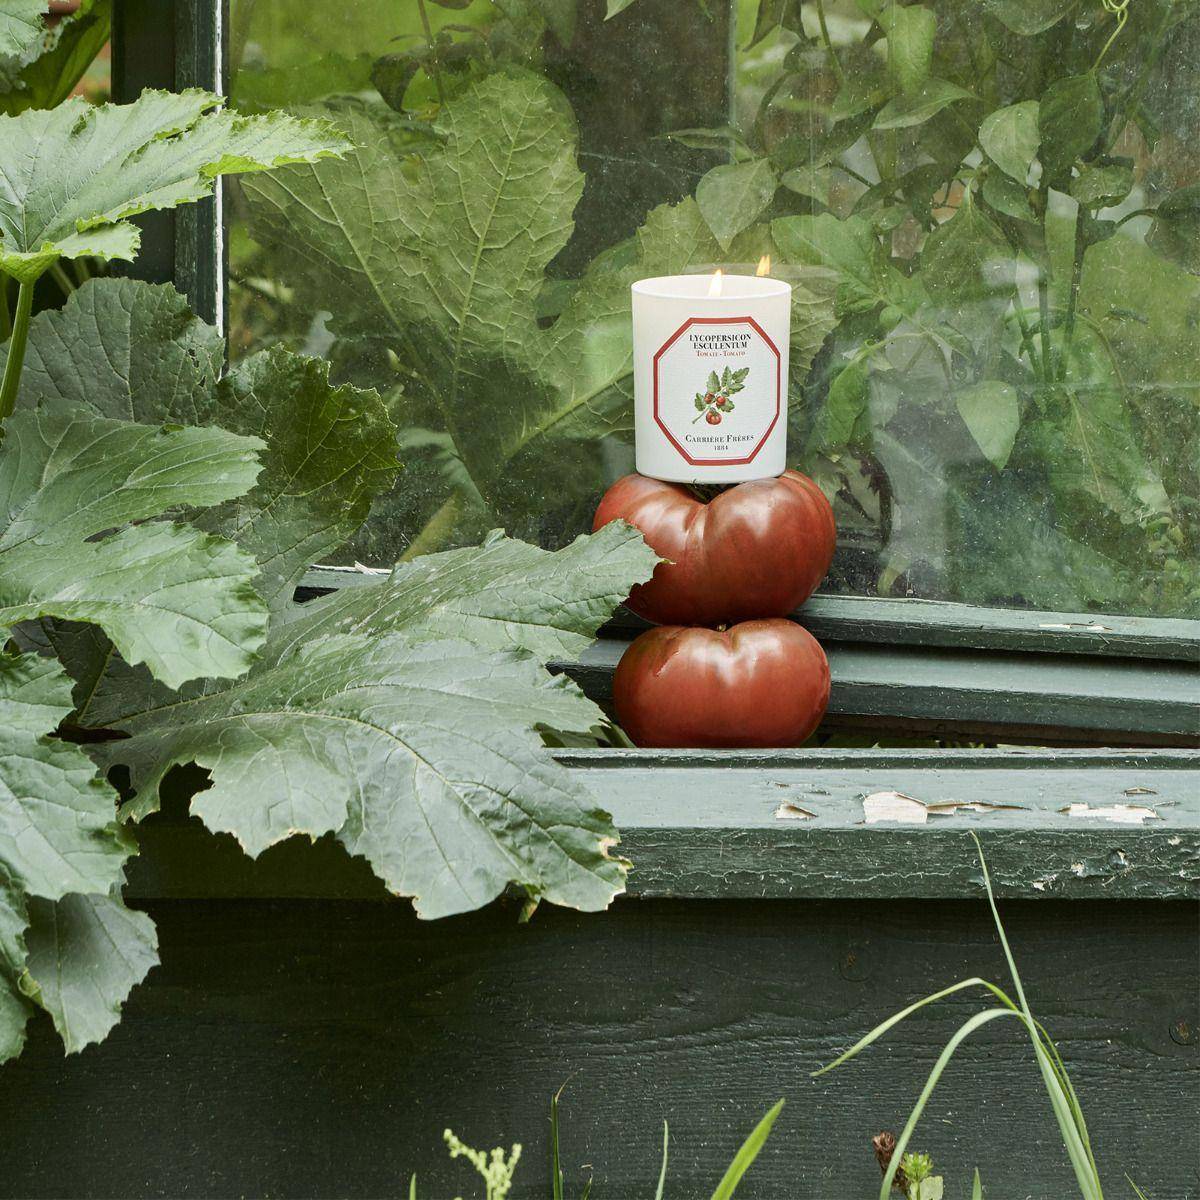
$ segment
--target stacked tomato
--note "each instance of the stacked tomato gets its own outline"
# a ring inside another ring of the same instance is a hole
[[[627,607],[658,625],[637,638],[625,651],[614,675],[614,702],[619,723],[637,745],[648,747],[786,747],[801,744],[819,724],[828,702],[830,681],[827,659],[816,639],[787,616],[810,596],[829,569],[837,534],[831,506],[813,481],[791,469],[779,477],[738,484],[706,500],[689,487],[634,474],[622,478],[606,492],[595,515],[594,529],[621,518],[637,528],[662,559],[648,583],[633,588]]]

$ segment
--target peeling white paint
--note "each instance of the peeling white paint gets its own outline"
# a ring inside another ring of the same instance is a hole
[[[1071,870],[1074,875],[1079,878],[1083,878],[1086,873],[1085,865],[1081,862],[1071,863]]]
[[[1008,809],[1018,809],[1023,806],[985,802],[975,802],[945,801],[928,803],[926,807],[931,814],[938,815],[949,815],[959,811],[966,811],[984,813]]]
[[[1149,795],[1154,795],[1158,793],[1153,789],[1140,786],[1124,789],[1123,794],[1126,796]]]
[[[774,812],[775,819],[790,820],[804,820],[813,819],[816,814],[788,801],[783,801]]]
[[[926,824],[930,815],[937,816],[953,815],[958,812],[987,813],[1004,809],[1015,809],[1021,806],[952,800],[926,802],[898,791],[881,791],[863,797],[864,821],[868,824],[890,822],[912,824]]]
[[[1153,809],[1144,806],[1119,804],[1093,808],[1085,802],[1072,804],[1060,811],[1074,818],[1102,820],[1120,824],[1140,824],[1148,820],[1159,819],[1157,812]]]
[[[1079,630],[1098,633],[1111,632],[1111,628],[1097,623],[1040,623],[1038,628],[1048,630]]]
[[[1181,844],[1182,840],[1180,836],[1176,835],[1168,838],[1168,844],[1173,847]]]
[[[864,819],[867,824],[890,822],[914,824],[925,824],[928,819],[929,811],[925,804],[918,799],[896,791],[883,791],[870,794],[863,798]]]

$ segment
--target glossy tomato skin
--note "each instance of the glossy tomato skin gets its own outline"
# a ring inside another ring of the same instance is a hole
[[[632,474],[617,481],[604,495],[594,517],[593,530],[620,518],[640,529],[649,545],[668,562],[658,565],[651,580],[634,588],[628,602],[631,609],[656,624],[716,624],[788,615],[811,595],[828,570],[835,548],[836,530],[832,509],[815,482],[791,469],[779,477],[738,484],[705,503],[683,485]]]
[[[779,619],[747,621],[724,630],[663,625],[643,633],[627,648],[614,674],[613,695],[618,722],[636,745],[643,747],[706,748],[780,748],[800,745],[817,727],[829,703],[830,677],[826,656],[817,641],[795,622]]]

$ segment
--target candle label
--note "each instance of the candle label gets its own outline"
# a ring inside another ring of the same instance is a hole
[[[782,376],[780,352],[756,320],[747,316],[690,318],[658,349],[653,360],[653,418],[681,458],[693,466],[738,465],[752,462],[779,421],[782,407]]]

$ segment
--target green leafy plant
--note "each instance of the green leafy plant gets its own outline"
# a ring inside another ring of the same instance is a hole
[[[40,0],[6,0],[0,11],[0,113],[16,114],[31,108],[51,108],[67,98],[109,38],[111,31],[111,0],[81,0],[75,11],[48,19],[48,5]]]
[[[346,379],[378,383],[385,362],[389,410],[408,444],[441,449],[432,487],[424,482],[420,497],[403,491],[378,511],[376,536],[361,553],[394,554],[406,550],[397,533],[424,551],[497,523],[539,537],[554,512],[567,512],[562,532],[570,536],[583,524],[577,518],[603,483],[603,442],[627,438],[632,429],[632,362],[629,343],[630,283],[640,277],[710,268],[725,255],[693,200],[654,209],[634,238],[598,259],[578,283],[560,293],[552,322],[545,320],[546,268],[567,243],[584,180],[576,164],[577,128],[559,90],[532,71],[510,68],[467,83],[437,110],[431,129],[414,129],[385,106],[330,100],[320,109],[360,147],[346,158],[245,182],[242,192],[252,234],[285,281],[298,311],[332,310],[327,326],[338,338],[333,354]],[[798,385],[833,321],[832,299],[818,284],[796,286],[791,357],[794,383]],[[737,237],[727,253],[747,261],[778,250],[762,225]],[[365,191],[371,203],[348,202]],[[415,527],[412,512],[428,514]]]
[[[518,1142],[507,1154],[502,1148],[493,1149],[490,1154],[469,1148],[447,1128],[443,1136],[452,1158],[465,1157],[484,1181],[486,1200],[504,1200],[511,1188],[516,1167],[521,1157],[522,1147]],[[738,1185],[763,1148],[784,1105],[781,1099],[760,1120],[741,1145],[712,1194],[711,1200],[732,1200]],[[563,1200],[565,1194],[559,1143],[559,1094],[551,1098],[550,1112],[551,1200]],[[668,1168],[669,1129],[664,1120],[662,1161],[654,1200],[663,1200]],[[417,1176],[410,1178],[410,1200],[417,1199]],[[580,1200],[587,1200],[591,1190],[590,1178],[580,1193]]]
[[[727,364],[719,375],[716,371],[710,372],[706,384],[706,392],[696,392],[694,400],[698,415],[693,419],[693,423],[707,416],[711,423],[718,423],[722,415],[734,411],[736,407],[730,398],[745,388],[744,382],[749,373],[749,368],[742,368],[732,371]]]
[[[39,621],[88,622],[108,630],[115,649],[167,688],[204,676],[226,678],[245,672],[266,634],[267,606],[251,584],[258,571],[252,555],[190,521],[155,519],[212,511],[252,489],[263,441],[217,428],[180,427],[163,411],[153,424],[135,424],[49,394],[14,414],[31,324],[34,284],[64,256],[133,257],[138,234],[126,218],[147,209],[172,206],[207,194],[219,174],[336,152],[344,144],[334,132],[290,118],[248,118],[219,113],[217,96],[149,94],[133,106],[90,109],[81,101],[0,118],[0,319],[8,321],[8,278],[19,285],[0,392],[0,625],[14,635],[0,659],[0,697],[8,746],[0,781],[0,1057],[19,1051],[27,1014],[35,1003],[49,1012],[70,1051],[106,1034],[122,998],[155,960],[155,938],[148,919],[125,909],[120,898],[124,862],[135,846],[130,832],[116,821],[115,794],[80,749],[52,736],[75,707],[62,665],[27,651]],[[4,51],[32,60],[37,41],[17,46],[12,17],[6,17]],[[84,375],[68,387],[89,387]]]
[[[773,238],[791,259],[822,265],[837,274],[837,318],[818,377],[791,425],[803,464],[846,498],[843,539],[879,539],[878,591],[887,592],[902,578],[918,593],[972,602],[1193,615],[1200,610],[1200,447],[1194,376],[1200,345],[1184,314],[1196,308],[1194,183],[1164,193],[1157,179],[1175,144],[1172,93],[1156,75],[1165,56],[1185,45],[1189,3],[934,4],[862,3],[833,39],[822,3],[808,25],[799,6],[763,0],[753,38],[741,53],[745,85],[732,134],[734,164],[710,170],[696,193],[714,236],[722,237],[769,212]],[[874,499],[855,484],[864,471],[873,480]]]
[[[217,176],[343,153],[349,143],[329,126],[288,116],[231,116],[212,95],[148,93],[133,105],[89,109],[78,102],[1,119],[0,268],[19,284],[17,310],[3,358],[3,436],[0,442],[0,624],[9,639],[0,660],[0,705],[6,750],[0,763],[0,1059],[18,1053],[32,1007],[48,1010],[70,1052],[106,1035],[128,991],[157,960],[152,923],[121,904],[124,863],[135,850],[134,824],[157,807],[159,786],[175,765],[201,765],[192,811],[255,854],[284,837],[333,833],[429,917],[477,907],[514,884],[529,898],[600,909],[623,887],[626,863],[610,852],[618,834],[579,783],[548,755],[540,730],[582,739],[606,719],[570,682],[543,669],[548,658],[577,654],[633,584],[649,577],[656,560],[633,529],[618,526],[552,553],[493,533],[480,546],[403,564],[390,575],[301,606],[292,598],[303,571],[349,538],[398,475],[396,431],[377,392],[329,382],[329,364],[273,348],[224,370],[224,341],[169,287],[102,277],[72,289],[64,308],[32,314],[34,284],[65,257],[133,257],[138,243],[130,215],[203,197]],[[122,783],[123,807],[98,768]]]
[[[246,181],[242,199],[259,266],[288,290],[276,312],[287,338],[302,339],[322,308],[344,378],[387,386],[389,410],[416,451],[412,474],[353,552],[369,556],[399,551],[395,530],[422,549],[460,542],[498,520],[530,537],[563,539],[584,525],[589,500],[626,462],[631,421],[627,283],[640,276],[756,261],[764,252],[799,285],[792,350],[791,443],[796,461],[839,498],[846,563],[835,585],[988,604],[1187,615],[1200,612],[1200,424],[1196,410],[1197,186],[1175,166],[1184,129],[1164,80],[1186,54],[1187,3],[1055,3],[801,4],[761,0],[741,36],[730,124],[671,131],[673,141],[725,157],[699,180],[694,199],[653,210],[635,238],[609,247],[577,280],[558,279],[553,265],[570,237],[581,189],[574,123],[561,95],[538,73],[548,5],[474,7],[470,30],[439,30],[459,48],[437,94],[380,89],[388,103],[328,96],[320,107],[356,140],[355,156]],[[344,203],[365,188],[371,204]]]

